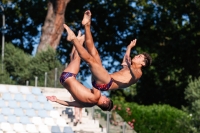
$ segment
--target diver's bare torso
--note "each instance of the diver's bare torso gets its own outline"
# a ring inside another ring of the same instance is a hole
[[[142,75],[142,73],[141,69],[133,69],[133,73],[134,77],[132,76],[128,67],[125,67],[120,70],[114,73],[110,74],[111,78],[113,78],[113,82],[114,81],[109,89],[109,90],[113,90],[121,88],[125,88],[137,82]]]
[[[85,105],[85,107],[91,107],[95,105],[96,105],[97,102],[101,95],[100,91],[95,89],[89,89],[84,86],[73,77],[69,77],[64,83],[65,84],[63,84],[66,89],[67,87],[67,89],[71,94],[75,100]]]

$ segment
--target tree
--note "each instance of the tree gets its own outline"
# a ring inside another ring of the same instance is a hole
[[[48,3],[48,10],[47,15],[45,20],[44,25],[42,28],[42,34],[40,38],[40,42],[38,46],[38,53],[39,51],[43,51],[45,50],[50,46],[54,49],[56,49],[58,47],[62,33],[63,33],[63,24],[65,23],[65,19],[64,14],[65,16],[65,11],[66,7],[70,0],[49,0]]]
[[[199,38],[199,34],[200,28],[198,22],[200,19],[197,14],[200,10],[200,3],[196,1],[157,1],[151,1],[147,3],[144,1],[139,1],[138,6],[145,7],[140,11],[142,12],[140,17],[143,18],[141,25],[139,27],[140,31],[138,35],[139,36],[137,45],[147,44],[151,47],[144,47],[150,52],[153,57],[153,63],[150,69],[144,72],[144,74],[140,81],[137,85],[137,95],[135,99],[138,103],[144,104],[161,103],[166,103],[176,107],[181,108],[181,105],[187,105],[187,104],[184,98],[184,91],[188,84],[188,79],[191,78],[193,79],[198,77],[200,74],[199,70],[200,60],[200,48],[198,45],[200,42]]]
[[[11,78],[11,80],[15,81],[16,84],[25,84],[27,79],[28,80],[29,80],[31,73],[29,69],[26,69],[30,67],[31,56],[20,49],[15,47],[15,46],[10,43],[6,43],[5,45],[5,49],[6,53],[5,54],[5,58],[4,63],[5,69],[9,74],[9,75]]]
[[[9,43],[10,42],[11,42],[16,46],[22,49],[27,53],[32,54],[35,45],[38,44],[38,36],[40,36],[39,27],[43,22],[44,20],[46,9],[46,1],[36,0],[32,1],[22,0],[11,0],[13,1],[7,0],[3,0],[2,2],[5,10],[4,12],[6,20],[5,19],[6,24],[6,28],[5,41]],[[1,20],[0,23],[1,25]]]
[[[200,122],[199,118],[200,112],[199,113],[200,105],[200,90],[199,92],[200,88],[200,76],[199,78],[194,80],[190,80],[190,81],[184,93],[185,93],[185,99],[187,100],[188,104],[188,106],[186,108],[188,112],[193,117],[192,122],[194,126],[199,133],[200,129]]]
[[[14,84],[25,85],[27,80],[28,82],[29,80],[29,85],[35,86],[35,77],[38,77],[38,86],[44,86],[44,76],[46,71],[48,75],[47,87],[54,87],[55,72],[55,68],[57,68],[58,69],[57,74],[61,73],[62,72],[64,68],[56,57],[56,52],[50,46],[46,51],[42,51],[39,53],[34,57],[33,57],[29,54],[26,53],[22,50],[16,47],[12,44],[8,42],[5,46],[5,50],[7,51],[5,54],[5,59],[4,63],[5,69],[3,75],[1,75],[1,79],[4,81],[1,80],[1,83]],[[62,85],[57,83],[60,88]],[[59,75],[57,81],[58,83],[59,81]]]

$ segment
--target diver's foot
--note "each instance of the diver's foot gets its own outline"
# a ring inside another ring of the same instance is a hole
[[[91,21],[91,15],[92,15],[90,11],[91,10],[87,10],[87,12],[86,10],[83,17],[82,24],[83,26],[88,25],[90,25]]]
[[[65,24],[63,24],[63,25],[67,32],[68,33],[67,38],[68,41],[71,41],[76,38],[76,37],[73,31]]]

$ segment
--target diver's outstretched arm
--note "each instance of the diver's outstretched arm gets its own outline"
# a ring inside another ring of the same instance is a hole
[[[78,102],[77,101],[73,101],[71,102],[58,99],[56,96],[47,96],[46,98],[51,101],[54,102],[55,102],[62,105],[67,106],[79,107],[83,108],[84,106]]]

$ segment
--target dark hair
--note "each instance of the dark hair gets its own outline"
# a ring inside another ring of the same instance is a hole
[[[104,111],[111,111],[113,107],[113,102],[110,98],[109,105],[108,107],[107,107],[99,105],[100,108]]]
[[[145,66],[142,67],[145,68],[146,68],[150,66],[152,62],[152,60],[151,56],[147,53],[143,52],[145,53],[141,53],[145,56],[144,63],[145,61]]]

